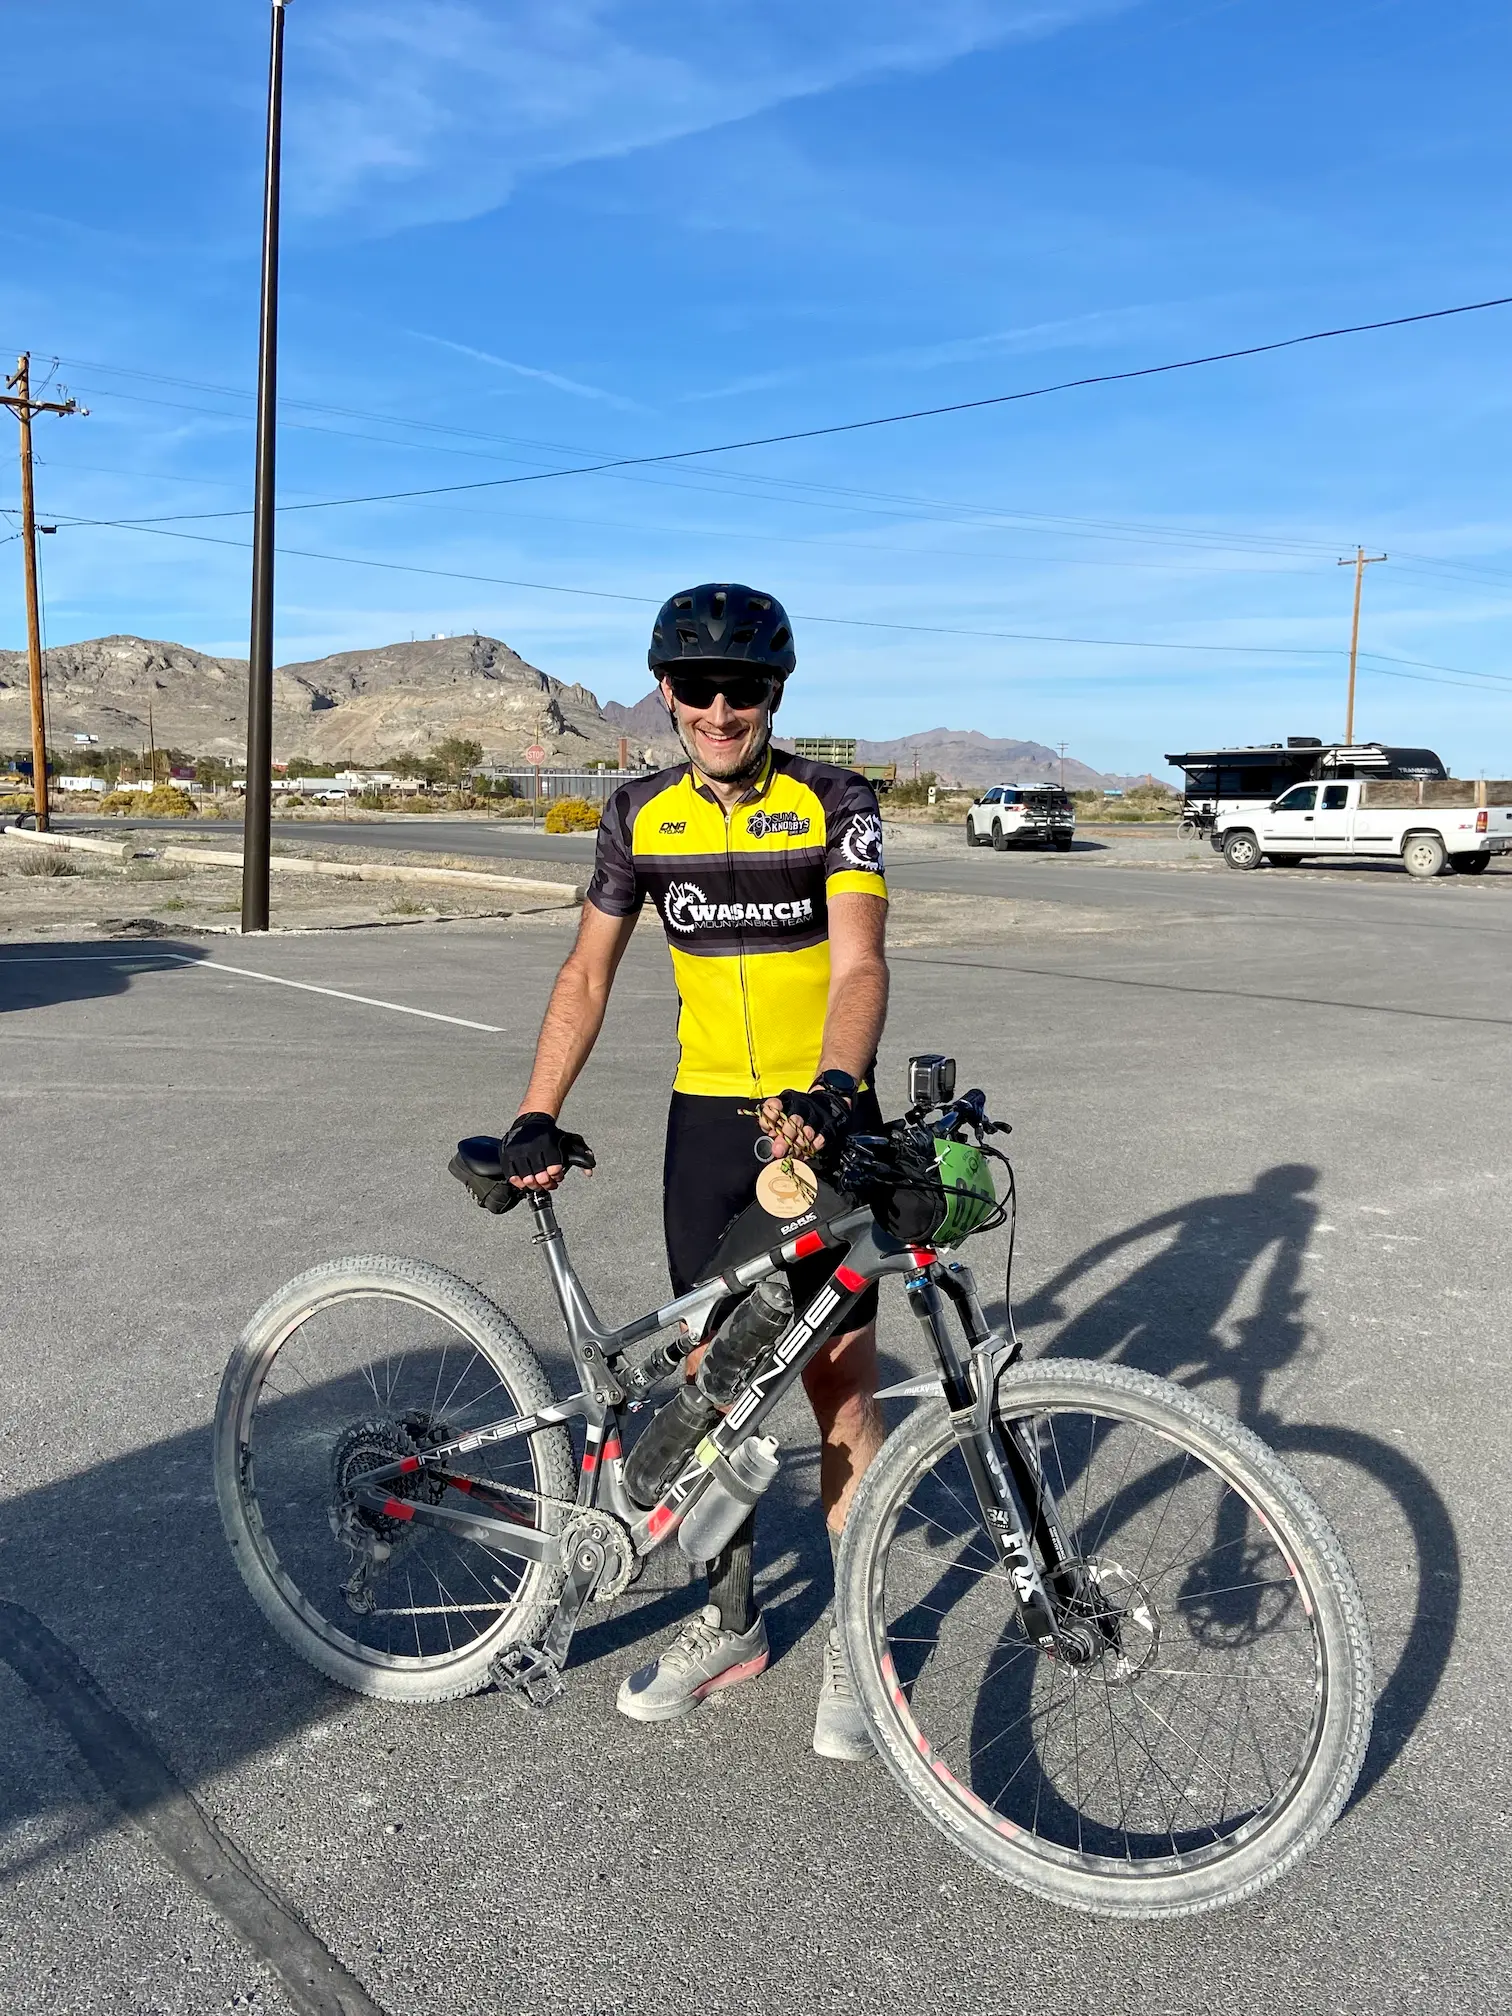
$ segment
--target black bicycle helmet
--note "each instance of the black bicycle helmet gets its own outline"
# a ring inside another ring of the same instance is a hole
[[[655,621],[648,656],[649,669],[657,673],[687,660],[736,660],[762,667],[784,680],[797,666],[793,635],[787,614],[777,598],[739,583],[706,583],[674,595],[663,605]]]

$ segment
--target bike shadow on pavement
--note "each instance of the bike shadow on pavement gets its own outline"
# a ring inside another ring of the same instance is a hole
[[[177,971],[208,956],[208,949],[191,941],[142,939],[50,941],[8,941],[0,945],[0,1015],[124,994],[139,974]]]
[[[1372,1741],[1351,1803],[1363,1800],[1389,1770],[1423,1719],[1440,1685],[1455,1640],[1461,1600],[1460,1550],[1452,1515],[1430,1478],[1403,1450],[1363,1430],[1339,1424],[1289,1420],[1269,1400],[1272,1381],[1324,1351],[1306,1322],[1303,1263],[1317,1224],[1319,1171],[1307,1164],[1280,1164],[1260,1173],[1248,1189],[1202,1196],[1110,1235],[1077,1255],[1015,1309],[1022,1330],[1049,1331],[1044,1355],[1126,1363],[1209,1395],[1293,1464],[1303,1458],[1308,1483],[1336,1519],[1373,1490],[1391,1499],[1414,1547],[1412,1612],[1388,1669],[1380,1673]],[[1066,1306],[1076,1290],[1155,1240],[1159,1247],[1070,1314]],[[1384,1648],[1380,1617],[1371,1618],[1379,1657]]]

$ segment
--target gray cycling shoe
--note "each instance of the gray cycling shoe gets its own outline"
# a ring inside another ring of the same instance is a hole
[[[846,1666],[837,1628],[832,1625],[826,1637],[823,1656],[823,1672],[813,1736],[813,1750],[817,1755],[837,1762],[862,1762],[874,1755],[875,1745],[858,1702]]]
[[[749,1630],[743,1634],[722,1628],[719,1608],[709,1603],[682,1627],[672,1644],[659,1657],[626,1678],[618,1692],[616,1706],[628,1718],[643,1722],[661,1722],[687,1715],[716,1691],[756,1678],[768,1666],[769,1650],[764,1621],[759,1613]]]

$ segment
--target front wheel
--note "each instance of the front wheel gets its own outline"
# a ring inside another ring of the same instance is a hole
[[[882,1756],[912,1802],[948,1839],[996,1874],[1050,1901],[1104,1915],[1153,1918],[1192,1914],[1235,1902],[1276,1880],[1317,1843],[1342,1808],[1363,1762],[1371,1722],[1371,1664],[1365,1613],[1338,1541],[1306,1491],[1257,1437],[1183,1389],[1132,1369],[1064,1360],[1013,1368],[999,1380],[996,1419],[1037,1468],[1057,1508],[1073,1564],[1066,1611],[1098,1634],[1080,1664],[1047,1655],[1022,1635],[1012,1588],[986,1537],[952,1425],[938,1406],[921,1407],[894,1434],[862,1480],[844,1532],[839,1606],[849,1667]]]
[[[522,1336],[494,1304],[458,1277],[425,1262],[377,1256],[331,1261],[292,1280],[253,1316],[223,1376],[214,1428],[215,1485],[226,1536],[248,1590],[277,1633],[316,1668],[358,1693],[407,1701],[441,1701],[481,1690],[499,1650],[543,1624],[561,1588],[558,1572],[414,1519],[408,1500],[463,1506],[556,1534],[575,1494],[571,1438],[560,1424],[449,1458],[450,1484],[426,1466],[426,1449],[551,1405],[548,1381]],[[394,1515],[365,1510],[353,1495],[365,1472],[418,1458],[391,1486]]]
[[[1222,850],[1225,860],[1230,868],[1247,871],[1257,869],[1263,857],[1255,834],[1245,829],[1238,829],[1228,834],[1224,841]]]

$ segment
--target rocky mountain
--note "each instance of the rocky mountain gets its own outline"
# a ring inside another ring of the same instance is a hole
[[[897,763],[900,781],[912,775],[916,758],[919,772],[933,770],[941,780],[977,788],[999,783],[1026,783],[1061,779],[1063,762],[1059,752],[1037,742],[989,737],[979,732],[940,728],[886,741],[857,740],[857,761],[872,763]],[[1113,781],[1069,756],[1064,759],[1064,781],[1068,789],[1095,789]]]
[[[530,664],[499,639],[475,635],[404,642],[281,666],[274,673],[274,755],[362,765],[406,753],[421,754],[450,735],[477,739],[487,761],[519,765],[528,746],[539,741],[555,768],[617,759],[622,735],[635,762],[674,763],[683,759],[655,690],[632,706],[600,702],[584,685],[563,683]],[[51,648],[46,657],[51,741],[64,750],[72,733],[92,733],[104,744],[145,749],[150,731],[158,747],[235,758],[245,753],[247,665],[169,642],[114,636]],[[944,780],[972,786],[1059,777],[1061,758],[1046,745],[942,728],[885,741],[858,741],[858,759],[897,763],[901,777],[932,769]],[[26,655],[0,650],[0,748],[21,748],[29,742]],[[1063,768],[1067,785],[1077,789],[1115,781],[1068,757]]]
[[[402,753],[421,753],[450,735],[478,739],[489,762],[520,763],[529,744],[538,741],[560,768],[617,758],[622,732],[634,759],[677,760],[663,717],[648,733],[609,718],[588,688],[553,679],[493,637],[465,636],[402,643],[279,667],[274,674],[274,755],[368,764]],[[117,635],[51,649],[46,656],[51,740],[62,746],[73,733],[93,733],[103,744],[145,748],[150,731],[156,743],[199,755],[238,756],[245,752],[247,662],[214,657],[177,644]],[[0,652],[0,746],[22,747],[29,740],[27,674],[24,652]]]

